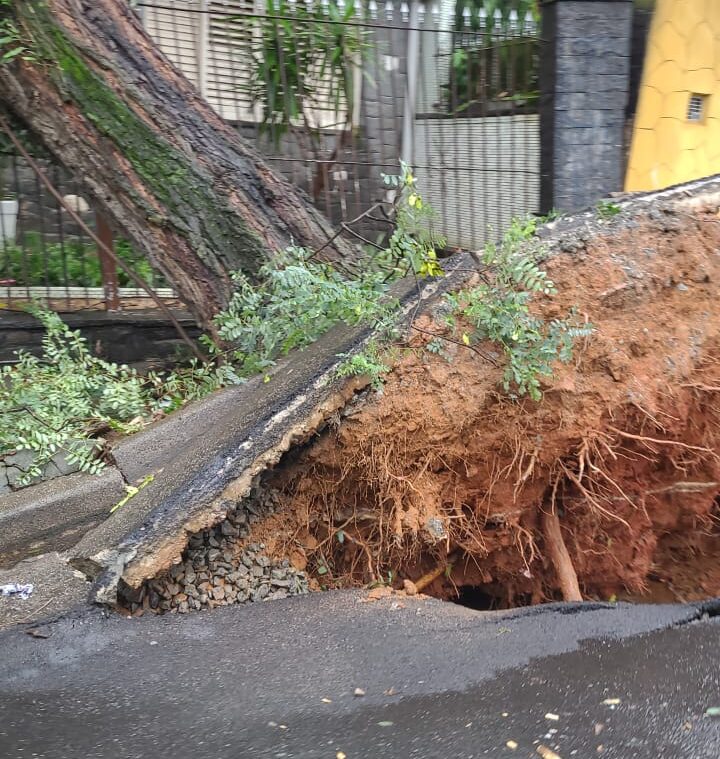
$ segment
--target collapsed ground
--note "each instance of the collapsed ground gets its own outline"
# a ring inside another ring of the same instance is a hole
[[[126,598],[135,608],[198,608],[228,602],[225,585],[237,593],[237,584],[226,579],[248,553],[261,556],[267,571],[247,586],[247,600],[264,585],[263,597],[288,594],[287,586],[273,586],[272,576],[301,590],[306,575],[312,589],[385,583],[491,609],[566,598],[575,577],[583,598],[685,600],[720,595],[720,314],[717,303],[720,274],[720,219],[715,205],[701,209],[656,207],[644,217],[613,221],[607,234],[567,239],[546,263],[559,294],[536,302],[545,319],[561,318],[573,305],[597,330],[576,348],[574,360],[545,383],[543,401],[513,400],[501,389],[502,359],[496,352],[494,362],[458,344],[447,342],[442,356],[423,348],[432,337],[414,330],[406,344],[394,353],[395,364],[381,391],[350,407],[302,450],[291,451],[274,471],[265,474],[259,492],[272,494],[273,508],[258,514],[241,534],[231,536],[224,577],[211,568],[202,595],[183,573],[207,565],[213,531],[194,537],[183,564],[154,580],[155,596],[150,604],[150,585]],[[444,332],[441,304],[435,313],[421,317],[417,325],[428,332]],[[480,349],[493,358],[492,344]]]

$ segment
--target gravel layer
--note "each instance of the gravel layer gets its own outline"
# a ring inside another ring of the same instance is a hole
[[[280,599],[308,592],[308,581],[306,575],[292,567],[287,559],[273,559],[264,554],[265,544],[245,544],[251,525],[274,512],[277,506],[277,498],[272,491],[257,488],[228,512],[227,518],[210,529],[191,535],[180,563],[173,565],[169,571],[147,582],[136,592],[125,589],[122,600],[134,615],[139,615],[147,611],[154,613],[181,613],[219,606]]]

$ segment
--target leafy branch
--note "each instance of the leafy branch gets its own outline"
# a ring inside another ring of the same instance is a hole
[[[29,40],[24,36],[14,21],[8,17],[0,19],[0,65],[8,64],[16,59],[20,59],[27,62],[34,62],[36,57],[31,48]],[[0,10],[10,8],[12,4],[12,0],[0,0]],[[4,11],[3,16],[8,12]]]
[[[519,220],[515,219],[499,245],[487,244],[480,260],[492,274],[483,276],[483,281],[479,286],[445,296],[453,312],[447,319],[449,327],[456,327],[456,317],[461,317],[470,323],[474,329],[471,335],[463,334],[464,341],[471,347],[477,342],[489,340],[501,345],[507,359],[503,380],[504,390],[509,393],[513,387],[519,396],[528,395],[536,401],[542,397],[540,379],[553,375],[553,364],[557,361],[566,363],[571,360],[574,340],[592,335],[592,325],[579,322],[573,309],[565,319],[546,322],[531,312],[530,305],[534,295],[553,295],[556,288],[538,262],[546,252],[534,239],[538,221],[534,219]]]

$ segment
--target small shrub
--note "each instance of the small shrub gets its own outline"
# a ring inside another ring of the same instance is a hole
[[[41,235],[36,232],[26,232],[21,243],[7,244],[0,251],[0,277],[14,280],[21,286],[58,286],[99,287],[103,284],[96,244],[78,239],[69,238],[62,242],[44,243]],[[117,240],[114,247],[116,254],[152,287],[164,286],[165,282],[152,268],[145,258],[136,252],[127,240]],[[124,271],[118,267],[118,282],[120,287],[136,286]]]
[[[612,218],[620,213],[622,209],[618,204],[608,200],[598,201],[596,208],[598,215],[603,219],[607,220]]]
[[[55,313],[35,307],[34,313],[46,329],[40,359],[24,352],[18,355],[18,364],[0,369],[0,456],[7,456],[17,451],[30,451],[33,457],[31,465],[22,476],[21,484],[25,484],[41,474],[46,465],[59,453],[63,453],[69,463],[84,471],[98,472],[104,464],[97,458],[97,447],[86,443],[93,428],[114,426],[127,429],[127,423],[146,412],[148,405],[143,383],[134,370],[92,356],[81,333],[71,330]]]
[[[385,363],[380,354],[380,349],[377,342],[371,342],[362,352],[354,354],[338,354],[338,357],[345,359],[336,370],[336,376],[340,378],[359,376],[368,376],[372,389],[379,390],[382,386],[385,375],[390,371],[390,367]]]
[[[34,305],[31,310],[45,328],[40,358],[20,351],[17,364],[0,368],[0,459],[21,451],[29,451],[33,459],[18,482],[23,486],[39,476],[56,455],[63,454],[67,462],[81,471],[97,473],[104,467],[99,444],[93,439],[99,432],[113,430],[125,434],[141,428],[159,411],[168,413],[190,401],[203,397],[214,390],[240,381],[230,365],[195,364],[165,375],[151,374],[146,378],[140,377],[134,369],[106,361],[91,354],[86,341],[79,332],[71,329],[52,311]]]
[[[567,362],[571,361],[574,339],[591,334],[593,326],[579,323],[573,311],[565,319],[546,322],[530,312],[530,303],[535,294],[551,295],[555,292],[554,285],[537,261],[543,254],[542,248],[531,243],[538,222],[532,219],[514,221],[499,245],[491,244],[486,246],[482,262],[491,269],[492,275],[479,286],[446,296],[452,310],[448,322],[451,327],[455,325],[454,314],[463,317],[475,328],[472,335],[463,335],[464,342],[477,341],[489,339],[502,347],[508,362],[504,373],[503,386],[507,393],[514,387],[519,396],[528,395],[535,400],[541,399],[540,378],[552,375],[554,361]]]
[[[219,337],[233,347],[228,356],[242,378],[264,371],[293,349],[308,346],[337,324],[378,323],[397,305],[386,299],[387,287],[382,269],[368,269],[355,279],[346,278],[329,264],[314,261],[307,250],[292,247],[260,271],[261,284],[253,285],[242,273],[235,274],[235,291],[227,309],[216,316]]]

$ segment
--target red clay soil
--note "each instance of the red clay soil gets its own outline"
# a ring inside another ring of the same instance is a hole
[[[557,573],[569,569],[550,542],[559,518],[561,541],[584,598],[638,597],[647,592],[674,600],[720,595],[720,320],[720,220],[713,209],[694,215],[681,211],[662,222],[639,219],[636,227],[606,238],[595,238],[580,252],[552,255],[547,267],[559,294],[537,300],[545,318],[562,317],[573,305],[598,331],[577,347],[573,364],[558,367],[555,377],[547,382],[541,402],[510,400],[500,387],[502,370],[462,346],[448,344],[449,360],[421,349],[428,337],[416,331],[409,347],[401,352],[381,394],[358,407],[271,478],[284,499],[285,509],[259,525],[250,539],[267,543],[270,552],[288,555],[326,588],[390,580],[398,588],[408,578],[432,594],[450,598],[471,585],[493,606],[504,607],[572,596],[572,591]],[[430,331],[443,329],[426,316],[417,325]]]

